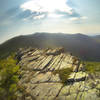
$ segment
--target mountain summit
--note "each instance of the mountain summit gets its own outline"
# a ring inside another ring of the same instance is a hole
[[[96,76],[93,74],[88,74],[85,69],[85,65],[81,62],[81,60],[69,53],[65,53],[63,48],[50,49],[50,48],[45,49],[29,48],[27,49],[20,49],[17,54],[16,57],[18,59],[18,63],[21,67],[20,72],[20,79],[18,83],[18,86],[24,89],[22,94],[19,90],[17,93],[17,100],[99,100],[100,98],[99,99],[100,90],[99,92],[100,82],[99,78],[100,78],[99,74],[96,74]]]

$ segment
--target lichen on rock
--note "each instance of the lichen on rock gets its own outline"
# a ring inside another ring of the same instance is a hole
[[[63,48],[59,48],[53,49],[49,48],[45,49],[29,48],[27,49],[21,49],[19,50],[16,56],[19,61],[18,64],[21,66],[20,73],[21,71],[20,76],[21,76],[19,81],[18,84],[25,88],[26,94],[25,93],[19,96],[17,100],[35,100],[33,99],[40,100],[100,100],[99,98],[100,90],[99,86],[100,82],[99,78],[95,78],[95,80],[92,80],[89,75],[89,74],[85,72],[85,66],[81,61],[79,58],[72,56],[72,54],[70,53],[65,53]],[[93,89],[93,86],[88,83],[94,82],[93,83],[94,85],[96,81],[97,83],[96,85]],[[63,83],[65,84],[62,84]]]

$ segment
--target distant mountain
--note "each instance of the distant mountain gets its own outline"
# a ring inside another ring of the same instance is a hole
[[[100,36],[89,36],[78,33],[79,34],[63,34],[57,33],[53,34],[47,33],[37,33],[35,34],[23,36],[19,36],[11,39],[7,41],[1,45],[0,46],[0,56],[1,58],[6,56],[10,54],[11,52],[19,50],[17,49],[20,48],[35,47],[39,48],[56,47],[64,47],[65,49],[65,51],[71,52],[73,55],[78,56],[82,59],[85,60],[87,60],[100,61],[100,42],[98,42],[100,38]]]
[[[98,42],[100,43],[100,35],[96,35],[95,37],[94,35],[94,39]]]

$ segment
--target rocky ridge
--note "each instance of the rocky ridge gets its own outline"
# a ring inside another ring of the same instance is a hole
[[[23,87],[24,91],[22,94],[19,90],[16,94],[17,94],[17,100],[100,100],[100,81],[99,79],[100,77],[92,78],[85,72],[85,68],[84,66],[78,58],[74,56],[73,57],[71,53],[65,53],[63,48],[49,49],[51,48],[43,49],[38,49],[31,48],[27,49],[20,49],[17,54],[16,57],[18,59],[18,63],[21,67],[20,72],[20,80],[18,83],[19,87]],[[52,73],[58,70],[66,69],[71,67],[72,71],[66,81],[66,84],[63,84],[61,78],[59,77],[59,73],[55,74]]]

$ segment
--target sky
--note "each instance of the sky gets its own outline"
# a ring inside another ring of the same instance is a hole
[[[81,33],[89,35],[93,35],[100,34],[100,0],[0,0],[0,43],[4,42],[6,40],[15,36],[22,35],[31,34],[37,32],[42,32],[59,33],[57,32],[73,34],[77,33]]]

